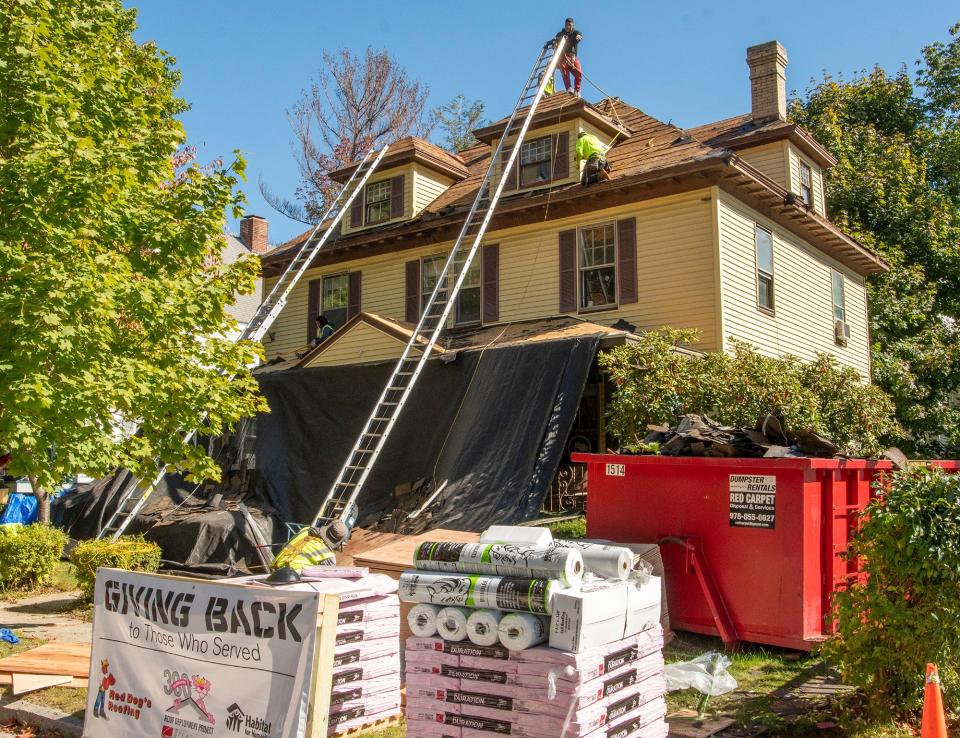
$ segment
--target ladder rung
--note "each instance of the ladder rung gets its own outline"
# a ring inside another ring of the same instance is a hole
[[[382,422],[391,420],[391,419],[390,415],[386,417],[376,417],[371,419],[375,422]]]
[[[380,437],[384,434],[380,433],[377,433],[365,432],[361,435],[369,437]],[[366,450],[363,452],[372,452],[372,448],[371,450]],[[360,452],[358,449],[358,453]]]

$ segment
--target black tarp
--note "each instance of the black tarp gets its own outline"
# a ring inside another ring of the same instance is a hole
[[[558,466],[598,344],[596,337],[526,343],[460,353],[452,363],[434,359],[426,366],[360,495],[360,526],[368,526],[389,516],[397,505],[394,488],[422,477],[449,484],[429,508],[429,526],[478,531],[493,523],[512,524],[536,517]],[[285,520],[304,523],[312,521],[393,369],[393,364],[308,368],[261,374],[258,379],[272,411],[258,418],[257,457],[263,495]],[[398,529],[417,528],[416,522]]]

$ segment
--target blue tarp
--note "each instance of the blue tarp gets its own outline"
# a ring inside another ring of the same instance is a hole
[[[16,523],[29,524],[36,522],[38,515],[38,504],[36,499],[32,495],[16,493],[10,494],[6,505],[0,515],[0,524]]]

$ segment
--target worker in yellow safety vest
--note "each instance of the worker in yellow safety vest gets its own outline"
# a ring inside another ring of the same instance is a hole
[[[606,148],[603,144],[595,135],[582,131],[578,136],[576,147],[576,158],[578,165],[582,162],[586,163],[583,169],[581,181],[584,186],[609,179],[610,166],[605,157]]]
[[[273,561],[271,567],[275,570],[288,567],[299,573],[305,566],[332,566],[336,564],[335,555],[321,536],[319,531],[312,527],[304,527],[281,549]]]

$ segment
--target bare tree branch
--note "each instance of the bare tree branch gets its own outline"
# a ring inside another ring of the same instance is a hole
[[[286,198],[269,188],[262,175],[258,178],[258,184],[261,195],[264,199],[273,209],[291,219],[308,225],[312,225],[316,222],[310,218],[307,211],[302,203]]]

